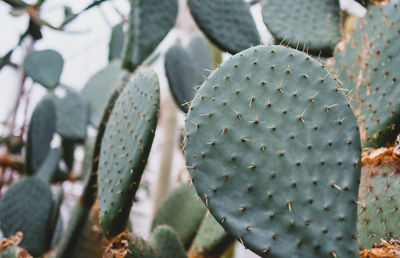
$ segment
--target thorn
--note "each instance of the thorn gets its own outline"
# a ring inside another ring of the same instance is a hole
[[[253,102],[255,98],[253,96],[250,100],[249,105],[250,108],[252,104],[252,102]]]
[[[223,128],[222,131],[221,135],[223,135],[225,133],[227,129],[225,128]]]
[[[283,93],[282,87],[283,81],[283,79],[282,79],[280,84],[277,89],[279,91],[282,93]]]
[[[209,199],[207,195],[204,195],[205,199],[206,206],[208,206],[208,199]]]
[[[328,106],[325,108],[328,113],[329,111],[329,109],[338,105],[339,104],[335,104]]]
[[[306,111],[305,109],[302,114],[296,117],[303,122],[304,123],[305,123],[304,116],[304,115]]]
[[[318,92],[317,92],[313,94],[309,99],[311,102],[314,102],[314,98],[320,93]]]
[[[288,207],[290,214],[292,210],[291,206],[291,202],[288,202]]]
[[[282,45],[286,39],[286,35],[282,40],[279,45],[282,46]]]
[[[241,118],[241,114],[239,113],[233,109],[232,108],[233,111],[239,119]]]

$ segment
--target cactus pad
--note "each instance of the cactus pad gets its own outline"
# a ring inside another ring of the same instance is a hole
[[[77,92],[69,91],[64,97],[57,102],[57,131],[61,137],[70,141],[81,141],[85,139],[87,132],[88,116],[89,112],[88,110],[88,106]]]
[[[400,236],[400,227],[399,229],[400,218],[399,214],[400,202],[399,194],[400,190],[400,180],[399,176],[400,168],[400,158],[393,153],[393,147],[382,151],[381,149],[369,154],[363,155],[363,160],[362,173],[359,196],[359,204],[358,211],[359,215],[358,224],[358,242],[361,247],[366,248],[371,248],[373,243],[379,243],[381,239],[389,240],[392,239],[398,239]]]
[[[148,57],[149,57],[154,50],[172,28],[174,26],[178,10],[178,4],[177,0],[131,0],[132,4],[131,9],[129,25],[128,41],[123,60],[123,67],[128,70],[132,71],[141,64]]]
[[[119,75],[121,71],[121,65],[119,61],[112,61],[108,66],[103,69],[99,71],[90,78],[81,92],[82,98],[89,104],[90,116],[90,121],[95,127],[99,126],[103,113],[104,109],[111,94],[113,88],[117,81]]]
[[[158,118],[159,103],[160,99],[159,94],[159,85],[157,76],[153,71],[148,68],[141,68],[137,72],[133,80],[126,86],[117,100],[107,124],[101,148],[99,164],[98,185],[100,215],[100,221],[103,231],[107,237],[112,237],[117,235],[125,229],[134,196],[139,185],[140,179],[145,166],[154,136]]]
[[[61,150],[58,148],[54,148],[50,150],[45,159],[42,163],[36,174],[37,177],[50,184],[51,183],[56,181],[57,177],[57,173],[59,169],[59,163],[61,159]]]
[[[331,56],[334,48],[339,41],[341,34],[340,28],[341,20],[341,14],[339,0],[321,0],[317,1],[303,0],[294,1],[290,0],[279,1],[273,0],[262,0],[262,10],[264,22],[269,30],[274,36],[276,41],[291,45],[292,47],[302,49],[308,49],[309,53],[317,55],[321,52],[322,56]]]
[[[184,247],[189,248],[191,243],[194,238],[202,220],[206,212],[206,208],[197,195],[194,188],[188,184],[183,184],[172,191],[167,197],[155,214],[152,224],[152,229],[164,224],[172,227],[177,233]]]
[[[226,252],[234,241],[234,238],[222,228],[220,224],[209,214],[207,214],[202,221],[201,225],[191,246],[189,253],[189,258],[206,257],[219,257]]]
[[[184,48],[178,45],[174,45],[167,52],[165,56],[165,69],[169,84],[173,97],[175,101],[182,111],[186,113],[188,109],[189,104],[195,94],[195,86],[199,86],[203,81],[203,75],[201,70],[194,59],[190,56]]]
[[[52,89],[58,86],[60,77],[63,69],[64,61],[62,56],[56,51],[48,49],[46,50],[34,51],[27,55],[24,61],[23,66],[25,73],[30,77],[36,82],[49,89]]]
[[[53,202],[51,190],[47,184],[38,178],[31,177],[27,177],[11,185],[0,202],[0,214],[1,228],[6,237],[20,231],[24,234],[20,246],[26,249],[32,256],[40,256],[48,250],[50,246],[52,233],[51,230],[51,218]]]
[[[380,147],[394,142],[397,135],[400,131],[400,92],[398,89],[400,82],[400,78],[398,70],[400,63],[400,17],[398,14],[400,10],[400,0],[393,0],[385,5],[371,5],[368,10],[364,18],[360,20],[354,33],[345,43],[344,48],[339,49],[335,55],[337,62],[337,69],[341,70],[339,79],[343,81],[345,87],[352,91],[353,105],[359,120],[362,138],[364,147]]]
[[[358,181],[360,177],[360,145],[359,132],[354,114],[344,93],[340,90],[338,82],[317,62],[302,52],[279,46],[262,46],[249,49],[237,54],[217,68],[202,86],[194,99],[185,124],[187,134],[185,142],[185,153],[187,165],[197,192],[220,224],[247,247],[261,256],[290,257],[295,254],[302,257],[325,257],[331,255],[342,257],[357,256],[356,232]]]
[[[190,41],[188,46],[187,47],[187,51],[193,58],[195,60],[204,76],[208,76],[213,64],[211,53],[211,49],[208,42],[205,37],[198,35],[200,36],[193,37]]]
[[[175,231],[168,226],[164,225],[165,226],[158,226],[153,232],[150,240],[146,241],[137,235],[129,236],[125,232],[116,237],[106,250],[103,257],[108,258],[116,257],[123,258],[188,258],[184,250],[180,243]]]
[[[188,0],[188,5],[192,15],[197,24],[209,39],[222,50],[234,54],[239,52],[252,46],[260,44],[260,38],[254,20],[246,3],[242,0],[222,0],[218,1],[212,0]]]
[[[53,134],[55,133],[56,129],[56,109],[54,103],[52,99],[48,97],[44,97],[37,105],[34,110],[31,118],[29,126],[27,135],[26,158],[26,171],[28,174],[32,174],[36,173],[39,168],[50,150],[50,144],[53,138]]]

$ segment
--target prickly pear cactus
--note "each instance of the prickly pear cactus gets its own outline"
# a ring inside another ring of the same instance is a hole
[[[400,221],[399,217],[400,200],[399,196],[400,188],[400,180],[399,176],[400,168],[400,158],[393,153],[393,148],[387,149],[379,149],[371,153],[366,153],[363,159],[362,173],[359,196],[359,204],[358,211],[359,215],[358,222],[358,242],[361,247],[368,249],[372,247],[372,244],[379,243],[381,239],[389,240],[392,239],[398,239],[400,236],[400,230],[399,225]]]
[[[349,39],[345,41],[344,46],[338,48],[335,54],[336,62],[336,69],[340,71],[339,79],[344,82],[343,86],[351,91],[350,95],[353,99],[352,104],[359,120],[362,138],[364,147],[380,147],[394,142],[397,135],[400,131],[400,92],[398,89],[400,79],[398,75],[398,68],[400,65],[400,17],[398,14],[400,10],[400,0],[394,0],[384,5],[371,5],[368,10],[364,18],[359,21],[355,31]]]
[[[151,239],[147,242],[140,237],[135,235],[131,236],[125,232],[118,236],[109,246],[106,250],[103,257],[108,258],[116,257],[123,258],[187,258],[185,251],[181,245],[175,231],[170,227],[165,225],[157,227],[153,232]]]
[[[178,8],[178,4],[177,0],[131,0],[130,27],[128,35],[128,41],[123,60],[123,67],[131,72],[142,63],[154,50],[164,38],[174,25],[177,16]]]
[[[48,185],[40,179],[33,177],[26,177],[11,185],[0,202],[0,227],[5,236],[9,236],[19,231],[23,232],[23,238],[19,246],[24,248],[32,255],[36,257],[40,256],[49,250],[52,232],[50,232],[52,210],[53,204],[51,191]]]
[[[321,52],[321,56],[332,56],[334,48],[339,41],[341,34],[340,28],[341,20],[341,14],[339,0],[321,0],[317,1],[303,0],[298,1],[286,0],[281,1],[271,0],[262,0],[262,11],[264,23],[275,38],[275,42],[287,44],[295,48],[308,50],[309,53],[317,55]]]
[[[26,171],[28,174],[32,174],[36,173],[39,168],[50,150],[50,144],[53,138],[53,134],[55,133],[56,129],[56,109],[53,100],[49,97],[45,97],[38,103],[33,112],[30,122],[27,135],[26,158]]]
[[[55,148],[51,149],[46,157],[46,158],[42,163],[36,174],[37,177],[50,184],[51,183],[55,181],[56,181],[58,175],[57,175],[59,168],[59,163],[61,159],[61,152],[60,148]]]
[[[337,81],[317,62],[304,53],[280,46],[261,46],[248,49],[232,57],[211,74],[192,102],[185,126],[187,133],[185,144],[185,153],[187,165],[198,194],[221,225],[248,248],[261,256],[290,257],[295,254],[301,257],[348,257],[357,256],[356,230],[358,182],[360,177],[360,138],[355,116]]]
[[[63,58],[57,51],[49,49],[44,50],[32,51],[24,60],[23,67],[26,75],[32,78],[36,82],[48,89],[53,89],[58,86],[60,77],[63,69],[64,62]]]
[[[210,0],[188,0],[188,5],[192,15],[197,24],[209,39],[222,50],[234,54],[252,46],[260,44],[260,38],[254,20],[246,3],[242,0],[222,0],[218,1]]]
[[[199,35],[194,37],[190,40],[189,44],[187,47],[187,51],[193,58],[197,64],[202,73],[204,77],[208,76],[213,64],[211,53],[211,49],[209,44],[207,40],[204,36]]]
[[[172,95],[175,101],[181,110],[186,113],[191,101],[195,94],[195,87],[200,85],[204,80],[203,74],[200,68],[197,64],[195,60],[191,57],[183,47],[178,45],[173,45],[167,52],[165,56],[165,69]]]
[[[119,75],[121,71],[121,65],[120,61],[113,61],[106,67],[99,71],[90,78],[81,92],[82,98],[89,104],[90,118],[90,122],[96,127],[98,127],[102,118],[104,108],[112,92],[113,88],[117,81]]]
[[[194,187],[187,184],[183,184],[172,191],[167,197],[155,214],[152,224],[152,230],[161,225],[167,225],[173,228],[177,233],[185,249],[188,249],[198,230],[201,222],[206,212],[206,208],[196,194]]]
[[[195,258],[206,257],[208,258],[219,257],[226,252],[234,241],[234,238],[222,228],[212,215],[207,214],[202,221],[201,225],[191,246],[189,253],[189,258]]]
[[[157,75],[150,68],[141,68],[137,72],[133,80],[124,88],[113,109],[106,128],[101,148],[99,164],[98,187],[100,214],[100,221],[103,231],[108,238],[115,236],[125,230],[134,196],[139,185],[140,179],[145,166],[154,136],[157,123],[160,98],[159,95],[159,87]]]
[[[66,95],[57,102],[57,131],[63,139],[67,139],[69,141],[82,141],[86,138],[87,132],[87,126],[89,119],[88,117],[89,113],[88,106],[77,92],[69,91]]]

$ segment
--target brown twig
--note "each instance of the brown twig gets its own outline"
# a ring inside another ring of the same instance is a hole
[[[7,153],[2,153],[4,154],[0,154],[0,167],[5,168],[10,168],[14,170],[19,172],[21,175],[24,171],[24,158],[20,156],[14,155]]]

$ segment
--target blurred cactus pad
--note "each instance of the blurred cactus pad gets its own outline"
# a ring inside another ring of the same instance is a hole
[[[261,257],[286,258],[389,258],[400,257],[400,0],[128,0],[52,1],[0,0],[0,17],[5,27],[0,46],[0,78],[2,85],[0,96],[0,234],[0,258],[42,257],[59,258],[245,258]]]

